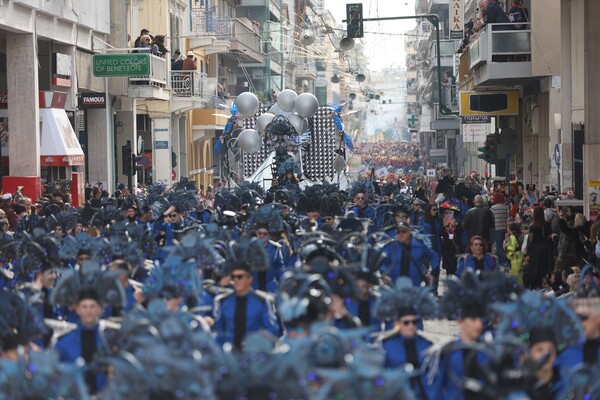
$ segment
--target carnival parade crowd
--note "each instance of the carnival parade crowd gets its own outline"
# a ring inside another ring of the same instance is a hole
[[[284,176],[266,192],[257,184],[245,183],[235,188],[205,188],[185,179],[168,187],[156,183],[133,196],[123,184],[114,196],[94,187],[84,208],[73,208],[64,193],[49,191],[36,202],[20,193],[3,195],[0,210],[0,399],[391,399],[600,399],[600,314],[598,222],[589,222],[573,208],[555,209],[551,194],[542,195],[516,181],[508,187],[475,174],[461,178],[440,170],[437,177],[388,175],[384,182],[362,177],[344,191],[333,185],[316,185],[300,190],[297,180]],[[430,318],[456,321],[461,333],[448,343],[432,343],[422,322]],[[415,169],[415,148],[405,146],[392,150],[400,168]],[[440,286],[440,271],[445,270],[445,284]]]
[[[372,168],[379,169],[379,168],[388,167],[390,171],[396,171],[401,170],[405,172],[413,171],[417,171],[426,157],[424,151],[416,143],[404,142],[380,142],[376,143],[356,143],[352,153],[362,156],[364,162]]]

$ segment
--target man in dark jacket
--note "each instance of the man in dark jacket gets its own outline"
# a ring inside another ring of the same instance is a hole
[[[484,206],[484,200],[482,196],[476,195],[474,201],[475,207],[469,210],[466,214],[463,221],[463,226],[467,233],[467,242],[474,236],[480,236],[484,238],[488,244],[491,242],[491,233],[495,226],[494,221],[494,217],[490,209]]]

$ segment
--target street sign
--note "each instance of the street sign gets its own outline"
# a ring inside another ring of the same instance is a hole
[[[433,164],[440,163],[446,163],[447,161],[447,149],[430,149],[429,152],[429,162]]]
[[[414,114],[412,114],[410,118],[408,120],[409,126],[415,126],[418,120]]]
[[[133,53],[134,54],[95,54],[93,57],[93,75],[97,77],[116,77],[139,76],[150,76],[150,55]]]
[[[451,20],[449,23],[450,32],[449,33],[449,39],[454,40],[463,40],[464,36],[464,0],[449,0],[449,19]]]

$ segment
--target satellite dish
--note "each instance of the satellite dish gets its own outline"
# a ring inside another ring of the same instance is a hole
[[[138,155],[142,153],[143,153],[144,147],[144,143],[143,139],[141,135],[139,135],[137,139],[137,153]]]
[[[336,83],[336,84],[340,82],[340,79],[337,74],[333,74],[335,75],[330,78],[332,79],[330,79],[332,83]]]
[[[357,82],[364,82],[366,80],[366,76],[364,74],[360,73],[356,75],[355,78]]]
[[[346,51],[351,50],[354,46],[354,39],[345,37],[340,41],[339,46],[341,50]]]

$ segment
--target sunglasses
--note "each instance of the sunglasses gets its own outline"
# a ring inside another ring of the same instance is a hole
[[[439,210],[436,208],[430,210],[433,212],[437,212]]]
[[[398,232],[396,233],[401,234],[406,233],[410,231],[405,229],[401,229],[396,231]]]
[[[589,317],[589,315],[577,314],[577,318],[578,317],[580,321],[586,321]]]
[[[355,199],[359,200],[363,200],[366,198],[362,197],[358,197]]]
[[[240,280],[249,276],[246,274],[232,274],[231,277],[232,280]]]
[[[414,319],[412,320],[406,320],[402,321],[402,323],[404,326],[408,326],[412,324],[412,325],[417,326],[419,320],[418,319]]]
[[[171,219],[172,218],[178,217],[178,214],[176,213],[172,213],[168,215]]]

